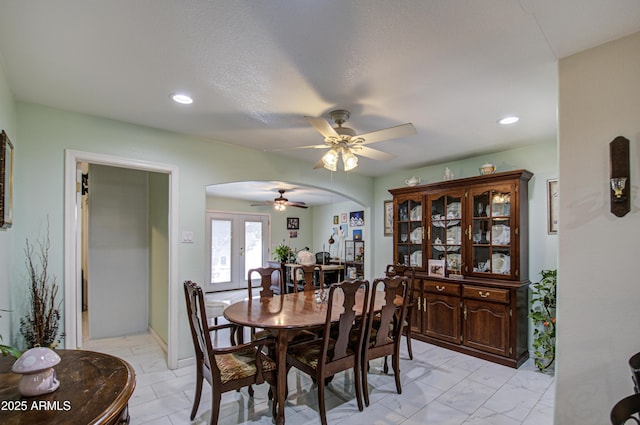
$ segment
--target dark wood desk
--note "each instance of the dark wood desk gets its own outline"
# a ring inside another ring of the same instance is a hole
[[[4,425],[23,424],[34,425],[38,424],[55,425],[120,424],[129,422],[128,403],[135,387],[135,372],[129,363],[116,357],[102,353],[80,350],[55,350],[61,358],[61,363],[54,367],[60,387],[52,393],[34,397],[22,397],[18,391],[18,385],[21,375],[12,373],[10,369],[15,359],[8,357],[0,357],[0,423]]]
[[[289,342],[296,334],[305,329],[323,327],[327,314],[327,304],[315,302],[314,291],[303,291],[303,292],[287,294],[270,298],[256,298],[239,302],[231,305],[224,310],[224,317],[229,321],[243,326],[263,328],[269,330],[276,338],[277,388],[276,398],[278,405],[276,424],[281,425],[285,424],[284,409],[286,398],[286,377],[287,373],[286,356]],[[360,290],[356,296],[356,302],[355,309],[357,314],[361,315],[364,295]],[[343,309],[334,309],[332,321],[338,321]],[[384,300],[383,296],[378,296],[376,300],[376,309],[380,309]],[[334,302],[342,304],[342,293],[337,291]]]

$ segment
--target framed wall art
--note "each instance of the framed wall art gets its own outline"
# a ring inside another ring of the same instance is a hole
[[[388,200],[384,202],[384,213],[383,217],[384,227],[384,236],[393,236],[393,200]]]
[[[297,217],[287,217],[287,229],[290,230],[299,230],[299,218]]]
[[[557,234],[558,228],[558,199],[559,201],[558,180],[556,179],[552,179],[547,181],[547,190],[548,212],[548,234]]]
[[[357,227],[364,226],[364,211],[352,211],[354,212],[350,212],[350,226],[353,227]]]
[[[12,224],[13,178],[14,148],[5,131],[3,129],[0,135],[0,229],[8,229]]]

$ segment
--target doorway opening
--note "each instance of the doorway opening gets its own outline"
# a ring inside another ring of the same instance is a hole
[[[67,150],[65,154],[65,230],[65,283],[65,348],[81,348],[83,339],[82,309],[83,305],[82,278],[82,244],[81,193],[77,188],[78,176],[77,169],[81,163],[110,166],[166,174],[168,178],[167,209],[166,221],[167,249],[167,281],[165,291],[167,298],[167,363],[170,370],[178,367],[177,337],[179,288],[177,284],[177,228],[178,172],[177,166],[149,162],[79,151]],[[113,311],[117,311],[117,306],[113,306]]]

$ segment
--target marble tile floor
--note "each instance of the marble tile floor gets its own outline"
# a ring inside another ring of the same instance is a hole
[[[413,340],[414,360],[409,360],[407,353],[403,350],[401,363],[403,394],[396,394],[393,376],[382,374],[382,360],[372,361],[369,376],[371,405],[359,413],[355,399],[352,373],[339,373],[326,390],[328,424],[396,424],[411,425],[426,424],[449,425],[548,425],[553,424],[554,381],[552,376],[538,372],[530,361],[517,370]],[[195,385],[195,370],[193,365],[170,371],[166,366],[165,353],[149,333],[122,337],[87,341],[84,348],[113,354],[127,360],[136,370],[136,388],[129,404],[132,425],[208,424],[210,416],[210,388],[205,384],[201,403],[194,422],[189,420]],[[271,424],[270,405],[267,397],[268,385],[255,386],[255,396],[250,398],[246,390],[223,394],[219,424]],[[286,424],[320,424],[315,387],[307,376],[293,369],[288,374],[289,394],[285,410]],[[221,344],[228,344],[228,336],[221,332],[215,339]]]

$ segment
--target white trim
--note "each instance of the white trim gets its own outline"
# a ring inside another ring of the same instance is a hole
[[[76,236],[79,230],[79,224],[76,212],[76,163],[81,162],[114,166],[165,173],[169,174],[169,216],[168,231],[169,259],[168,263],[169,287],[167,363],[170,369],[176,369],[178,365],[178,305],[180,285],[178,283],[178,251],[179,171],[177,166],[94,153],[66,149],[65,153],[64,192],[64,224],[65,228],[64,247],[64,257],[65,295],[64,299],[65,309],[65,348],[74,349],[82,345],[82,334],[80,260],[80,251],[76,241]]]

